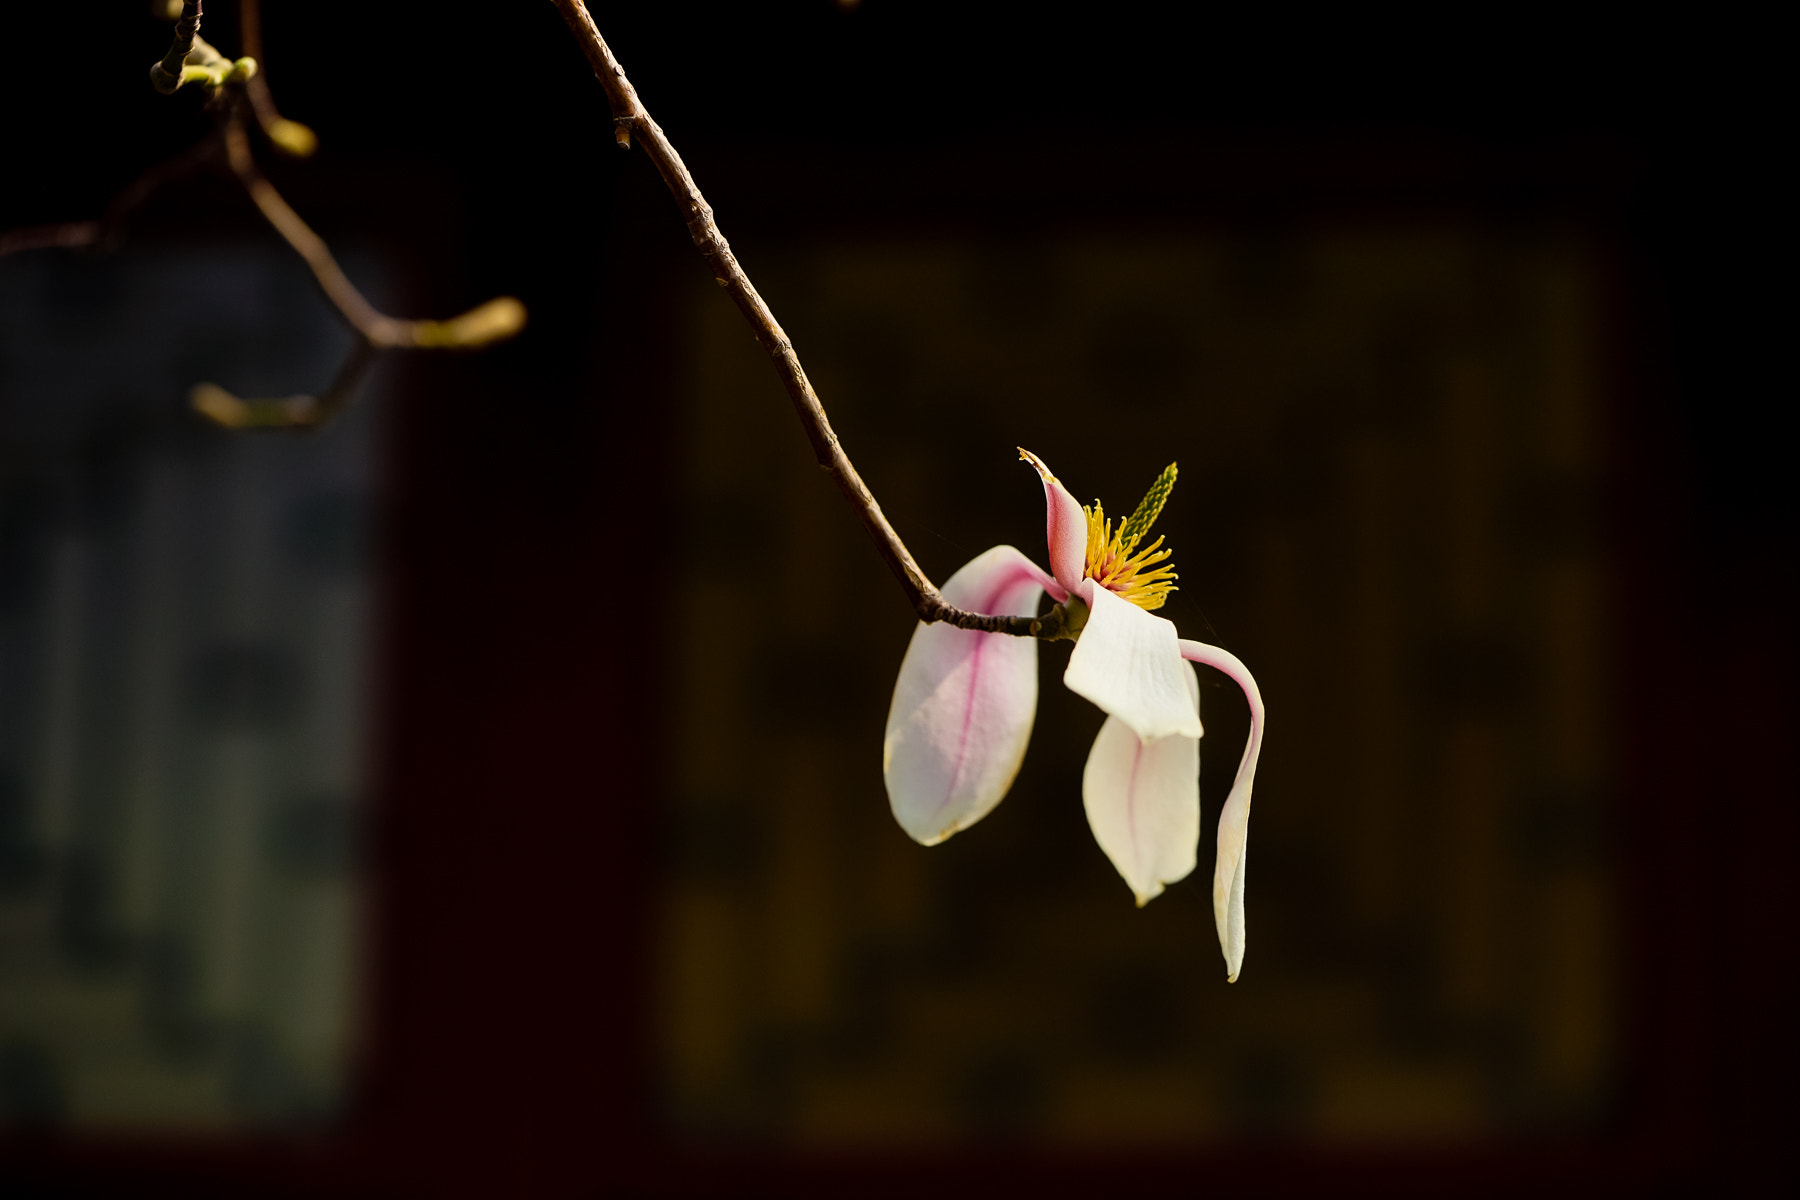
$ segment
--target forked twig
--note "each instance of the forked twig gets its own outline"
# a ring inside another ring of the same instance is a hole
[[[1011,617],[972,613],[948,604],[915,561],[843,449],[788,337],[733,255],[691,173],[643,104],[598,30],[583,0],[553,0],[603,87],[613,115],[617,143],[628,150],[633,132],[685,214],[691,239],[712,268],[717,283],[727,291],[771,359],[813,447],[819,465],[827,471],[864,526],[922,621],[944,621],[960,627],[1051,640],[1073,636],[1060,604],[1044,617]]]
[[[524,326],[527,311],[517,298],[502,295],[450,320],[405,320],[381,314],[353,285],[325,244],[257,168],[244,127],[245,113],[254,116],[271,142],[291,156],[306,157],[317,143],[308,127],[281,117],[258,68],[261,46],[259,7],[255,0],[240,0],[246,55],[231,61],[200,37],[203,0],[167,4],[175,24],[170,49],[150,70],[152,84],[166,95],[194,83],[207,90],[207,107],[217,115],[216,135],[144,173],[114,199],[101,219],[0,231],[0,255],[29,249],[105,245],[117,240],[123,217],[159,187],[223,150],[228,167],[268,222],[306,262],[325,297],[359,336],[328,390],[321,397],[296,396],[283,400],[242,400],[214,384],[200,384],[190,395],[195,409],[221,425],[236,429],[264,427],[316,428],[334,417],[351,399],[379,349],[476,349],[515,336]]]

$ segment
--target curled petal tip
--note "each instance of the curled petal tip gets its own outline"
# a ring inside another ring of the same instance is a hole
[[[1263,737],[1265,713],[1259,689],[1244,663],[1226,650],[1185,639],[1179,643],[1183,658],[1212,667],[1232,678],[1243,690],[1252,715],[1250,733],[1237,773],[1219,819],[1213,900],[1220,946],[1228,968],[1228,981],[1236,981],[1245,952],[1246,930],[1244,901],[1247,852],[1247,828],[1255,773]]]
[[[1046,539],[1052,574],[1059,585],[1068,592],[1074,592],[1082,581],[1086,564],[1087,530],[1086,514],[1079,503],[1041,459],[1019,446],[1020,457],[1035,468],[1042,480],[1046,503]]]
[[[1054,482],[1056,478],[1044,462],[1033,453],[1021,447],[1017,447],[1022,460],[1029,462],[1046,482]]]

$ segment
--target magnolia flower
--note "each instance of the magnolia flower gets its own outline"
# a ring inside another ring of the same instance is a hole
[[[1063,677],[1065,685],[1107,713],[1083,771],[1083,804],[1096,840],[1142,905],[1194,870],[1199,832],[1198,686],[1190,662],[1220,669],[1243,689],[1251,709],[1251,734],[1219,823],[1213,896],[1216,924],[1230,979],[1238,977],[1244,948],[1244,876],[1247,823],[1263,724],[1262,698],[1247,668],[1226,650],[1179,638],[1174,624],[1153,614],[1176,584],[1161,537],[1139,549],[1172,489],[1177,468],[1168,466],[1134,514],[1115,529],[1098,501],[1090,511],[1079,504],[1041,460],[1021,449],[1042,477],[1047,507],[1048,574],[1011,545],[994,547],[960,568],[941,589],[948,604],[990,615],[1034,616],[1045,593],[1069,609],[1073,624],[1086,615]],[[931,846],[984,817],[1004,797],[1021,765],[1035,716],[1037,639],[921,623],[913,634],[897,680],[884,741],[884,775],[893,813],[905,832]]]

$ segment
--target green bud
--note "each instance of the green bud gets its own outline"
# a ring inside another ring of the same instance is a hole
[[[272,144],[285,155],[295,158],[309,158],[318,148],[318,136],[305,124],[283,118],[277,118],[265,127],[264,132]]]
[[[289,429],[310,427],[318,421],[318,403],[312,396],[298,395],[282,400],[254,399],[244,401],[216,384],[202,383],[191,389],[189,397],[191,407],[198,413],[221,427],[234,430],[255,429]]]
[[[514,297],[501,296],[447,321],[422,321],[415,323],[417,345],[429,348],[474,348],[511,338],[521,331],[526,322],[526,307]]]

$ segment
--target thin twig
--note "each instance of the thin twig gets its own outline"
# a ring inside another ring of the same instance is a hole
[[[100,219],[22,228],[0,233],[0,256],[20,251],[52,247],[98,247],[102,250],[112,249],[121,237],[124,218],[162,186],[190,172],[218,153],[219,143],[209,136],[186,150],[151,167],[115,196]]]
[[[95,244],[102,238],[102,221],[89,220],[31,226],[0,232],[0,258],[13,253],[46,248],[77,248]]]
[[[317,136],[310,127],[282,116],[276,107],[268,80],[260,27],[260,5],[258,0],[240,0],[239,36],[241,53],[258,63],[259,69],[245,84],[245,91],[259,125],[271,144],[291,157],[304,158],[314,153],[318,144]]]
[[[298,395],[281,400],[241,399],[214,383],[201,383],[190,391],[190,404],[195,410],[219,425],[234,430],[265,428],[308,430],[320,428],[331,421],[348,405],[379,353],[365,338],[358,336],[325,393],[318,397]]]
[[[242,53],[257,60],[261,64],[264,59],[260,23],[260,5],[258,0],[240,0],[239,13],[239,42]]]
[[[378,312],[349,280],[322,239],[304,222],[255,165],[241,120],[235,111],[222,118],[220,135],[231,170],[270,224],[307,263],[324,294],[347,322],[375,348],[473,349],[510,338],[522,330],[527,316],[523,304],[512,296],[500,296],[447,321],[398,319]],[[101,219],[30,227],[0,233],[0,256],[30,249],[103,245],[116,240],[122,218],[160,187],[218,153],[220,140],[209,137],[186,151],[150,169],[119,193]]]
[[[447,321],[407,320],[391,317],[378,311],[349,280],[323,240],[299,216],[255,165],[241,119],[234,113],[224,119],[223,134],[229,166],[268,222],[306,262],[325,297],[354,329],[376,348],[475,348],[512,337],[523,328],[526,315],[524,305],[512,296],[501,296]]]
[[[1050,639],[1072,636],[1060,606],[1043,618],[995,616],[970,612],[948,605],[911,555],[842,448],[790,342],[730,250],[692,176],[673,146],[646,109],[598,30],[582,0],[553,0],[604,89],[613,115],[617,144],[627,149],[633,132],[685,214],[692,240],[751,327],[774,364],[822,468],[827,471],[864,526],[922,621],[944,621],[965,628]]]

